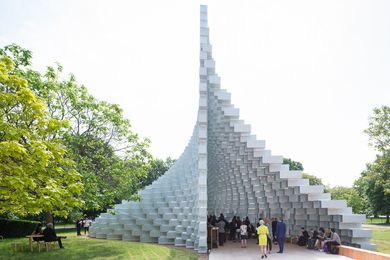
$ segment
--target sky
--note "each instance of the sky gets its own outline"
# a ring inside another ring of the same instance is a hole
[[[150,0],[136,1],[114,0],[56,0],[0,0],[0,48],[15,42],[33,52],[33,68],[42,72],[48,66],[58,62],[64,66],[65,74],[74,73],[79,83],[85,85],[93,96],[99,99],[118,104],[123,108],[125,117],[130,119],[134,131],[151,140],[151,153],[158,158],[178,158],[190,139],[197,116],[199,71],[199,4],[208,4],[210,35],[217,72],[221,78],[222,87],[232,93],[232,103],[240,109],[240,117],[252,126],[252,134],[263,140],[274,155],[282,155],[302,163],[306,172],[322,178],[325,184],[351,186],[365,168],[365,164],[375,159],[375,150],[368,146],[368,136],[362,132],[368,127],[368,119],[374,107],[390,104],[390,1],[354,0],[272,0],[208,1]]]

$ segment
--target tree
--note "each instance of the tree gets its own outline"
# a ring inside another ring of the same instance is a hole
[[[30,214],[34,215],[47,211],[59,216],[66,216],[69,210],[82,204],[77,195],[82,191],[82,185],[79,181],[80,177],[75,169],[74,164],[61,140],[57,138],[59,133],[68,127],[68,121],[52,119],[49,115],[45,105],[28,86],[27,80],[20,76],[13,74],[14,66],[13,61],[2,51],[0,55],[0,215],[9,212],[22,216]]]
[[[303,171],[304,169],[302,163],[295,161],[294,161],[289,158],[283,158],[283,164],[289,164],[290,166],[290,170],[298,170]]]
[[[130,121],[124,118],[122,109],[118,105],[98,100],[88,93],[87,87],[78,85],[73,74],[66,78],[62,78],[62,66],[58,64],[54,67],[48,67],[44,75],[26,67],[30,63],[31,55],[23,54],[26,50],[18,46],[11,48],[6,47],[2,51],[9,53],[20,65],[13,73],[25,77],[36,94],[44,100],[47,105],[50,116],[58,120],[67,120],[71,127],[58,134],[68,148],[71,156],[76,163],[76,168],[80,175],[85,188],[80,197],[86,202],[82,210],[88,213],[104,210],[124,199],[137,199],[136,192],[141,186],[140,181],[141,177],[146,176],[151,156],[148,151],[149,139],[140,139],[136,133],[132,132]]]
[[[379,108],[374,108],[373,112],[373,116],[370,116],[369,121],[369,126],[364,132],[368,134],[370,139],[370,143],[369,144],[379,151],[383,153],[390,151],[390,107],[386,106],[383,106]]]
[[[175,160],[170,157],[167,157],[165,161],[160,159],[156,159],[151,162],[151,166],[148,170],[146,177],[142,177],[141,180],[141,186],[144,187],[151,184],[152,182],[156,180],[161,176],[174,164],[176,160]]]
[[[353,213],[358,214],[366,213],[367,202],[365,200],[359,193],[357,189],[350,187],[337,186],[329,189],[329,191],[331,194],[332,199],[341,200],[345,200],[347,201],[347,205],[352,208]]]
[[[314,175],[309,174],[307,173],[303,173],[303,178],[308,179],[309,179],[310,186],[311,185],[324,185],[321,178],[319,178]]]
[[[360,193],[366,196],[371,210],[374,215],[382,214],[386,215],[386,223],[390,222],[389,218],[390,212],[390,152],[389,154],[390,146],[390,107],[386,106],[382,106],[381,108],[374,108],[373,115],[369,119],[369,127],[364,132],[368,134],[370,139],[370,145],[382,154],[381,155],[377,155],[376,160],[372,163],[366,165],[366,170],[362,173],[360,178],[355,182],[355,186]]]
[[[358,181],[355,182],[355,185],[367,196],[368,202],[373,214],[376,215],[382,214],[386,215],[386,223],[390,223],[389,221],[390,209],[390,156],[388,152],[387,154],[383,155],[378,155],[375,161],[371,164],[367,164],[367,168],[361,175]]]

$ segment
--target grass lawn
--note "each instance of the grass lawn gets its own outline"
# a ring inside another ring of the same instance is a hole
[[[365,221],[365,224],[378,224],[389,225],[390,227],[390,224],[386,224],[386,218],[369,218],[367,217]]]
[[[377,251],[380,252],[388,254],[390,254],[390,228],[372,228],[372,239],[371,241],[372,243],[377,245]]]
[[[39,259],[53,259],[57,260],[64,259],[68,260],[75,259],[100,259],[109,260],[118,259],[132,259],[136,260],[141,259],[161,259],[194,260],[198,259],[198,254],[189,250],[178,248],[174,248],[162,246],[155,244],[133,242],[108,240],[90,239],[83,236],[79,237],[76,236],[75,231],[71,232],[67,231],[62,232],[59,230],[58,234],[65,236],[67,236],[67,239],[62,239],[65,250],[59,250],[57,244],[54,250],[47,252],[44,250],[39,253],[36,243],[34,245],[34,252],[30,253],[28,246],[28,238],[8,239],[0,240],[0,260],[17,259],[24,259],[28,260]],[[12,247],[14,242],[21,242],[24,246],[24,250],[21,252],[13,252]]]

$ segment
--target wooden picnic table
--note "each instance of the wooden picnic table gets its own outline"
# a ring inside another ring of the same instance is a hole
[[[33,238],[42,238],[45,236],[43,235],[36,234],[34,235],[28,235],[25,237],[29,238],[29,246],[32,253],[33,251]]]

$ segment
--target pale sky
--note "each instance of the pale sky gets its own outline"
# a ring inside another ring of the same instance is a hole
[[[195,1],[189,0],[97,1],[55,0],[0,0],[0,46],[16,43],[34,52],[33,67],[41,72],[47,66],[59,61],[65,68],[65,73],[75,73],[79,83],[84,84],[94,96],[102,100],[120,104],[126,117],[131,120],[134,131],[152,140],[151,153],[158,158],[172,157],[177,159],[190,139],[196,119],[198,97],[199,45],[199,7],[200,3],[209,5],[210,36],[217,72],[221,77],[222,87],[232,93],[232,103],[239,108],[241,118],[252,125],[252,133],[265,140],[267,148],[275,155],[282,155],[303,163],[306,172],[317,175],[327,184],[350,186],[365,168],[365,164],[375,159],[375,151],[368,146],[368,137],[363,133],[373,108],[390,104],[390,1],[357,0],[297,1],[285,0]]]

